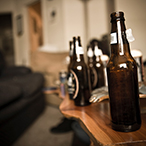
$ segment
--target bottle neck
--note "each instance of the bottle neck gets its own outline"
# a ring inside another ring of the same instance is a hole
[[[75,48],[77,49],[76,52],[76,61],[79,62],[84,61],[84,55],[83,48],[79,46],[80,47]]]
[[[73,56],[70,56],[70,63],[74,62],[73,61]]]
[[[70,48],[69,54],[70,60],[70,64],[72,62],[73,58],[73,44],[70,40],[69,44]]]
[[[125,25],[124,20],[117,20],[116,22],[116,20],[112,22],[111,37],[111,54],[121,55],[130,54],[129,43],[126,36],[126,29]]]
[[[89,58],[93,58],[94,53],[93,52],[92,48],[90,46],[87,52],[88,59]]]
[[[87,51],[88,63],[88,64],[92,64],[93,62],[93,58],[94,54],[92,49],[90,45]]]
[[[75,61],[76,59],[76,39],[77,38],[73,37],[73,47],[72,45],[73,49],[73,52],[72,50],[73,55],[72,56],[72,60]]]
[[[77,39],[76,44],[76,61],[79,62],[84,61],[84,52],[83,48]]]
[[[70,47],[69,56],[72,57],[73,55],[73,44],[70,40]]]
[[[75,61],[76,59],[76,48],[73,49],[73,53],[72,60]]]
[[[96,57],[101,56],[103,55],[102,50],[98,48],[97,44],[94,48],[94,53]]]
[[[97,62],[101,62],[101,56],[103,55],[102,50],[98,48],[98,45],[95,45],[94,50],[94,58],[95,64]]]

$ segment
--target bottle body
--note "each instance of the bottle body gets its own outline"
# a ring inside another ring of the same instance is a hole
[[[94,49],[88,48],[92,50],[88,50],[89,54],[88,52],[88,63],[90,74],[91,86],[92,90],[99,88],[103,86],[105,86],[105,78],[104,67],[103,63],[101,59],[102,51],[99,49],[97,44],[96,43],[91,47]],[[92,56],[90,52],[93,51]]]
[[[116,37],[112,39],[111,40],[111,56],[109,61],[107,65],[108,88],[109,92],[110,102],[110,108],[112,123],[112,127],[114,130],[126,132],[134,131],[139,129],[141,125],[141,120],[139,102],[139,92],[138,85],[137,70],[137,66],[135,61],[133,57],[131,56],[129,44],[126,37],[124,20],[123,13],[121,12],[119,13],[113,13],[111,16],[113,21],[112,22],[112,31],[111,35]]]
[[[89,64],[88,67],[89,65],[90,78],[91,86],[91,90],[97,89],[96,88],[96,86],[98,82],[98,75],[96,70],[93,64]]]
[[[120,57],[116,63],[116,66],[110,65],[112,64],[109,62],[107,66],[108,82],[110,101],[111,116],[112,120],[112,128],[118,131],[123,131],[125,132],[134,131],[140,128],[141,122],[139,104],[139,97],[138,86],[137,71],[137,67],[135,62],[133,59],[122,61],[121,63],[120,59],[121,61]],[[115,61],[110,61],[112,62],[114,62]]]
[[[71,40],[69,43],[69,49],[70,47],[69,52],[70,61],[68,65],[68,74],[69,72],[69,71],[72,65],[73,59],[73,42]]]
[[[94,61],[95,61],[94,56],[94,52],[91,45],[90,45],[87,51],[88,62],[88,66],[90,74],[91,89],[92,90],[93,90],[97,87],[96,86],[98,79],[97,72],[96,72],[94,64],[95,64]]]
[[[78,40],[76,42],[76,59],[73,64],[71,71],[72,74],[75,82],[75,88],[74,92],[75,90],[73,97],[75,105],[80,106],[85,106],[90,104],[89,100],[91,93],[90,83],[89,79],[89,75],[88,68],[84,60],[84,56],[83,49],[80,43],[80,37],[78,37]]]
[[[75,91],[73,99],[74,99],[75,105],[79,106],[83,106],[88,105],[90,104],[89,99],[91,94],[90,93],[89,81],[88,78],[89,80],[88,74],[88,70],[86,64],[82,62],[80,63],[81,62],[76,62],[75,61],[74,66],[71,71],[74,77],[75,81],[75,86],[76,84],[75,89],[76,87]]]
[[[76,59],[76,55],[75,48],[76,50],[75,46],[76,48],[75,42],[76,44],[76,37],[73,37],[73,41],[74,42],[70,43],[70,64],[68,66],[68,73],[67,82],[67,86],[69,97],[72,101],[74,95],[76,86],[75,85],[75,80],[74,76],[71,71],[74,63]]]
[[[97,75],[97,82],[93,89],[99,88],[105,86],[105,78],[104,71],[104,67],[103,63],[101,59],[101,56],[96,56],[94,63],[94,67],[96,71]]]

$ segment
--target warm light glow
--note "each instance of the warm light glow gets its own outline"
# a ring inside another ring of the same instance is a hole
[[[127,68],[127,64],[126,63],[122,63],[121,65],[120,63],[120,68],[123,68],[121,67],[126,68]]]
[[[82,66],[77,66],[78,71],[79,70],[82,70]]]
[[[102,65],[99,63],[97,63],[96,66],[99,67]]]

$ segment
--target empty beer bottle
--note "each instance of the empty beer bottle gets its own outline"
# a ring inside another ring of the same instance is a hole
[[[72,99],[73,99],[73,94],[74,96],[76,86],[75,85],[75,81],[74,76],[71,71],[74,63],[76,59],[76,47],[75,49],[76,45],[76,37],[73,37],[73,41],[74,42],[70,43],[70,64],[68,66],[68,76],[67,81],[68,79],[67,83],[69,98]]]
[[[99,88],[103,86],[105,86],[105,75],[103,61],[102,63],[101,56],[103,55],[101,49],[98,48],[98,44],[95,42],[92,46],[92,48],[89,48],[87,53],[88,57],[88,64],[90,73],[91,89],[93,90]]]
[[[70,61],[68,65],[68,73],[71,67],[72,61],[73,63],[73,42],[71,41],[69,41],[69,53]]]
[[[98,48],[98,44],[96,42],[94,45],[94,64],[93,62],[94,66],[95,70],[96,70],[97,76],[97,82],[94,86],[94,89],[99,88],[103,86],[105,86],[105,80],[104,67],[103,63],[101,59],[101,57],[103,54],[101,50],[101,49]]]
[[[130,50],[129,43],[126,37],[126,29],[124,21],[125,21],[123,12],[115,12],[111,14],[111,54],[110,59],[107,65],[108,86],[110,101],[110,106],[112,123],[112,127],[114,130],[126,132],[134,131],[140,128],[141,124],[141,120],[139,104],[139,95],[138,84],[137,71],[137,67],[136,63],[134,59],[131,55]]]
[[[74,61],[71,71],[72,75],[73,74],[75,81],[75,92],[73,97],[75,105],[79,106],[83,106],[88,105],[90,104],[89,100],[91,91],[88,73],[88,69],[86,64],[84,60],[84,53],[83,49],[81,45],[81,41],[79,36],[76,41],[76,48],[75,46],[76,52],[75,50],[76,54],[76,58],[75,63]]]
[[[92,49],[92,46],[90,44],[87,48],[87,53],[88,65],[90,66],[91,65],[92,67],[93,63],[93,57],[94,53]]]
[[[91,90],[95,89],[96,83],[97,85],[98,78],[97,77],[97,73],[94,66],[94,52],[91,45],[88,47],[87,53],[88,63],[87,62],[90,74],[91,89]]]

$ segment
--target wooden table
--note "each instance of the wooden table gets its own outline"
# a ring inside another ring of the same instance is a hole
[[[146,146],[146,98],[140,99],[141,110],[142,124],[141,128],[138,130],[134,132],[129,132],[127,133],[114,131],[111,127],[110,111],[109,106],[109,101],[107,100],[97,103],[92,103],[92,104],[88,106],[80,107],[74,105],[74,101],[70,100],[69,101],[68,94],[64,99],[60,106],[60,110],[65,117],[70,118],[74,118],[80,122],[80,124],[85,131],[90,137],[93,145],[98,146],[98,145],[109,146]]]

